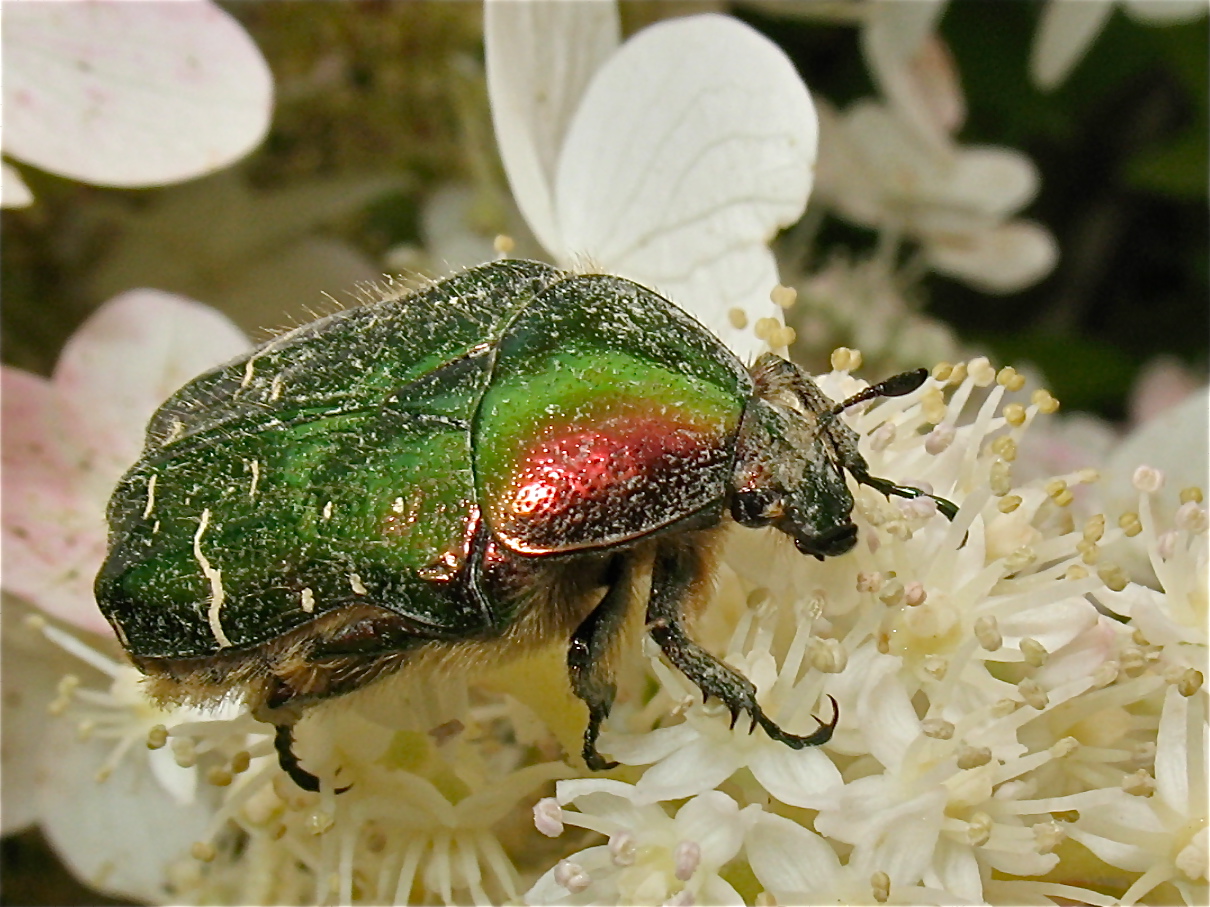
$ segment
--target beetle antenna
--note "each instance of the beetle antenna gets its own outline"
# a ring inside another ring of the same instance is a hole
[[[819,420],[822,425],[828,423],[852,406],[877,398],[902,396],[917,390],[928,377],[929,373],[924,367],[896,375],[868,387],[839,403],[820,415]]]

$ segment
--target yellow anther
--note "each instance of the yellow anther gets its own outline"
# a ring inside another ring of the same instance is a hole
[[[1100,550],[1096,543],[1088,541],[1087,539],[1082,539],[1076,543],[1076,550],[1081,554],[1081,558],[1084,564],[1091,566],[1096,564],[1100,558]]]
[[[209,769],[206,774],[206,778],[207,782],[216,787],[226,787],[230,785],[234,779],[232,772],[227,768],[223,766],[214,766]]]
[[[1090,575],[1088,570],[1084,566],[1077,564],[1072,564],[1066,570],[1064,574],[1065,579],[1072,581],[1085,579]]]
[[[989,386],[996,381],[996,373],[986,357],[978,357],[969,361],[968,368],[968,372],[976,386],[983,387]]]
[[[787,347],[795,342],[797,335],[793,327],[783,325],[772,331],[769,341],[772,346],[779,347]]]
[[[1004,406],[1003,411],[1003,416],[1007,423],[1017,428],[1026,422],[1026,410],[1021,404],[1013,402]]]
[[[974,626],[974,634],[982,647],[989,652],[997,651],[1003,645],[1003,640],[998,628],[998,623],[995,617],[990,615],[985,615],[976,619]]]
[[[956,759],[957,767],[961,770],[967,770],[979,767],[991,761],[992,755],[990,749],[986,747],[976,747],[968,745],[962,745],[959,749]]]
[[[1036,405],[1039,411],[1044,414],[1052,414],[1058,410],[1060,405],[1059,401],[1046,389],[1039,388],[1032,393],[1031,398],[1031,402]]]
[[[947,740],[952,738],[955,730],[955,725],[951,722],[938,718],[927,718],[921,721],[921,732],[926,736],[935,739]]]
[[[1180,491],[1179,499],[1181,503],[1202,503],[1204,499],[1203,491],[1200,487],[1194,486],[1189,486]]]
[[[972,846],[983,846],[990,839],[993,821],[990,816],[983,812],[977,812],[972,815],[968,823],[966,836],[968,843]]]
[[[1105,525],[1105,518],[1104,514],[1095,514],[1086,521],[1083,531],[1083,536],[1084,540],[1094,543],[1100,541],[1104,535]]]
[[[737,330],[743,330],[748,326],[749,320],[748,316],[745,310],[739,307],[733,307],[728,312],[728,319],[731,326]]]
[[[1020,374],[1012,366],[1006,366],[999,371],[996,376],[997,383],[1004,387],[1010,391],[1019,391],[1025,386],[1025,378]]]
[[[162,748],[168,743],[168,730],[164,725],[159,724],[152,727],[149,731],[147,737],[146,745],[149,750],[154,750]]]
[[[1046,661],[1048,653],[1044,646],[1035,639],[1027,637],[1020,639],[1019,648],[1026,663],[1034,667],[1041,667]]]
[[[1008,495],[1012,488],[1011,467],[1005,460],[996,460],[989,469],[989,484],[993,493],[998,496]]]
[[[998,509],[1003,513],[1010,513],[1019,508],[1024,500],[1018,495],[1004,495],[997,503]]]
[[[795,304],[798,294],[795,288],[779,284],[773,288],[770,294],[770,300],[775,304],[784,309],[788,309]]]
[[[1065,480],[1059,478],[1055,478],[1045,482],[1044,489],[1048,496],[1054,497],[1062,492],[1067,490],[1067,484]]]
[[[1181,678],[1176,685],[1177,690],[1182,696],[1189,697],[1193,695],[1200,690],[1204,682],[1204,677],[1202,672],[1192,668],[1188,668],[1183,674]]]
[[[891,880],[888,874],[883,871],[877,871],[872,874],[870,878],[870,886],[873,899],[878,903],[885,903],[889,900],[890,892]]]
[[[1048,695],[1038,682],[1031,678],[1025,678],[1017,684],[1017,688],[1025,702],[1033,708],[1040,711],[1046,708],[1049,703]]]
[[[1138,514],[1134,512],[1126,512],[1119,517],[1118,524],[1126,536],[1131,537],[1137,536],[1142,530],[1142,525]]]
[[[968,368],[966,363],[961,362],[954,365],[947,383],[951,386],[956,386],[962,383],[966,379],[968,372]]]
[[[493,243],[494,250],[501,255],[509,255],[515,248],[515,242],[512,237],[505,234],[499,234],[494,238]]]
[[[946,383],[953,371],[953,365],[947,362],[941,362],[934,366],[931,373],[932,377],[937,381],[941,383]]]
[[[199,841],[192,844],[190,851],[192,857],[197,860],[203,862],[211,862],[216,858],[217,854],[215,848],[208,843]]]
[[[770,317],[764,317],[757,319],[754,328],[754,333],[757,338],[768,342],[775,332],[779,330],[782,325],[778,319]]]
[[[878,595],[879,599],[885,604],[889,606],[897,605],[903,600],[904,594],[904,587],[902,583],[897,580],[893,579],[884,584]]]
[[[923,671],[935,680],[943,680],[948,671],[948,663],[946,659],[936,654],[930,654],[923,659],[922,666]]]
[[[251,760],[251,754],[246,750],[240,750],[234,754],[231,760],[231,771],[235,774],[240,774],[247,771],[250,766]]]
[[[1126,588],[1129,582],[1129,579],[1125,572],[1119,565],[1108,564],[1097,571],[1099,577],[1105,585],[1113,591],[1118,592]]]

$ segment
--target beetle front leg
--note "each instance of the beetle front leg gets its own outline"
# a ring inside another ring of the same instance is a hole
[[[873,476],[863,469],[846,464],[853,478],[858,482],[873,488],[889,497],[893,495],[909,499],[924,497],[932,499],[936,504],[939,511],[951,521],[957,516],[958,508],[954,503],[946,499],[921,490],[913,486],[897,485],[888,480]]]
[[[610,712],[617,690],[607,664],[608,651],[624,621],[631,598],[632,558],[618,555],[610,563],[607,578],[608,587],[604,596],[576,629],[570,640],[567,661],[569,677],[573,691],[589,708],[589,722],[585,731],[582,755],[589,768],[596,771],[614,768],[618,763],[606,761],[595,748],[601,725]]]
[[[787,733],[765,715],[757,701],[755,685],[746,677],[723,663],[689,638],[680,624],[682,606],[691,594],[705,566],[699,553],[693,548],[665,546],[657,552],[652,572],[651,593],[646,614],[647,629],[671,663],[700,689],[704,701],[711,696],[718,698],[729,710],[733,728],[741,712],[747,711],[751,717],[750,732],[759,724],[769,737],[795,749],[824,744],[831,738],[839,716],[834,698],[832,722],[826,724],[818,719],[820,727],[810,735],[800,736]]]

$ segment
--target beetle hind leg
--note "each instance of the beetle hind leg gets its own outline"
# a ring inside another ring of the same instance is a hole
[[[609,648],[623,625],[630,602],[633,569],[630,556],[619,555],[611,561],[607,571],[607,591],[589,615],[580,624],[571,637],[567,660],[569,677],[573,691],[589,708],[589,722],[584,735],[583,758],[590,769],[597,771],[613,768],[618,763],[606,761],[597,751],[596,744],[602,723],[611,710],[616,690],[608,664]]]
[[[732,728],[743,711],[751,717],[750,732],[759,724],[769,737],[795,749],[824,744],[829,741],[840,717],[833,698],[833,718],[829,724],[817,719],[821,727],[809,735],[799,736],[786,732],[764,713],[757,700],[757,689],[749,679],[723,663],[689,638],[680,623],[682,606],[694,593],[694,587],[701,580],[705,565],[700,554],[691,547],[665,546],[657,552],[652,574],[651,592],[646,614],[647,629],[672,664],[697,686],[703,695],[703,701],[714,695],[729,709]]]

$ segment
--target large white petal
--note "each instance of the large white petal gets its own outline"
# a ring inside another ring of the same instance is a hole
[[[695,841],[700,847],[702,863],[711,867],[718,867],[731,860],[738,852],[743,842],[746,823],[741,818],[737,804],[731,797],[717,790],[710,790],[689,800],[678,812],[674,820],[677,833],[685,840]]]
[[[667,292],[695,281],[695,272],[719,259],[770,241],[779,229],[800,218],[812,185],[818,128],[811,99],[789,60],[776,46],[750,28],[728,17],[704,15],[663,22],[643,30],[619,50],[595,76],[569,129],[556,174],[556,208],[567,255],[574,261],[606,268]],[[726,293],[745,293],[728,301],[746,309],[750,322],[779,311],[768,299],[770,261],[748,253],[733,259],[722,275]],[[696,299],[672,297],[692,312],[702,311]],[[718,305],[711,300],[704,320],[710,321]],[[735,274],[734,267],[752,268],[751,276]]]
[[[107,781],[98,784],[94,776],[113,742],[98,738],[82,743],[75,739],[75,727],[65,719],[48,724],[45,763],[46,782],[40,797],[43,829],[55,850],[78,878],[104,892],[141,901],[160,903],[172,900],[165,881],[168,863],[187,857],[192,843],[204,839],[217,805],[216,789],[210,788],[190,806],[181,806],[160,786],[136,748],[122,760]]]
[[[114,459],[118,467],[114,482],[135,457],[142,446],[144,426],[156,408],[181,385],[204,370],[223,363],[249,348],[249,340],[224,316],[212,308],[184,297],[155,290],[133,290],[116,297],[102,306],[66,344],[55,371],[54,386],[76,412],[79,437]]]
[[[749,768],[764,789],[781,802],[795,806],[818,809],[831,802],[832,797],[844,786],[839,770],[823,751],[817,748],[795,750],[777,743],[756,749],[749,761]]]
[[[792,820],[778,815],[766,813],[761,815],[748,834],[746,850],[750,867],[762,885],[781,900],[787,895],[820,891],[827,892],[839,884],[841,869],[839,860],[832,848],[825,840]]]
[[[743,764],[735,748],[708,737],[699,737],[690,744],[680,749],[647,770],[636,784],[637,802],[651,803],[691,796],[716,787],[732,775]]]
[[[25,183],[17,169],[4,162],[0,167],[0,207],[11,208],[27,207],[33,203],[34,197],[31,191]]]
[[[559,152],[569,123],[593,74],[618,46],[620,27],[615,2],[567,2],[560,0],[525,2],[496,0],[485,5],[484,34],[488,90],[499,152],[516,202],[537,239],[556,257],[562,257],[563,250],[552,195]]]
[[[236,20],[212,3],[26,3],[7,4],[4,11],[4,151],[17,159],[70,178],[107,186],[149,186],[189,179],[225,166],[258,146],[268,129],[272,108],[272,75],[258,49]]]

